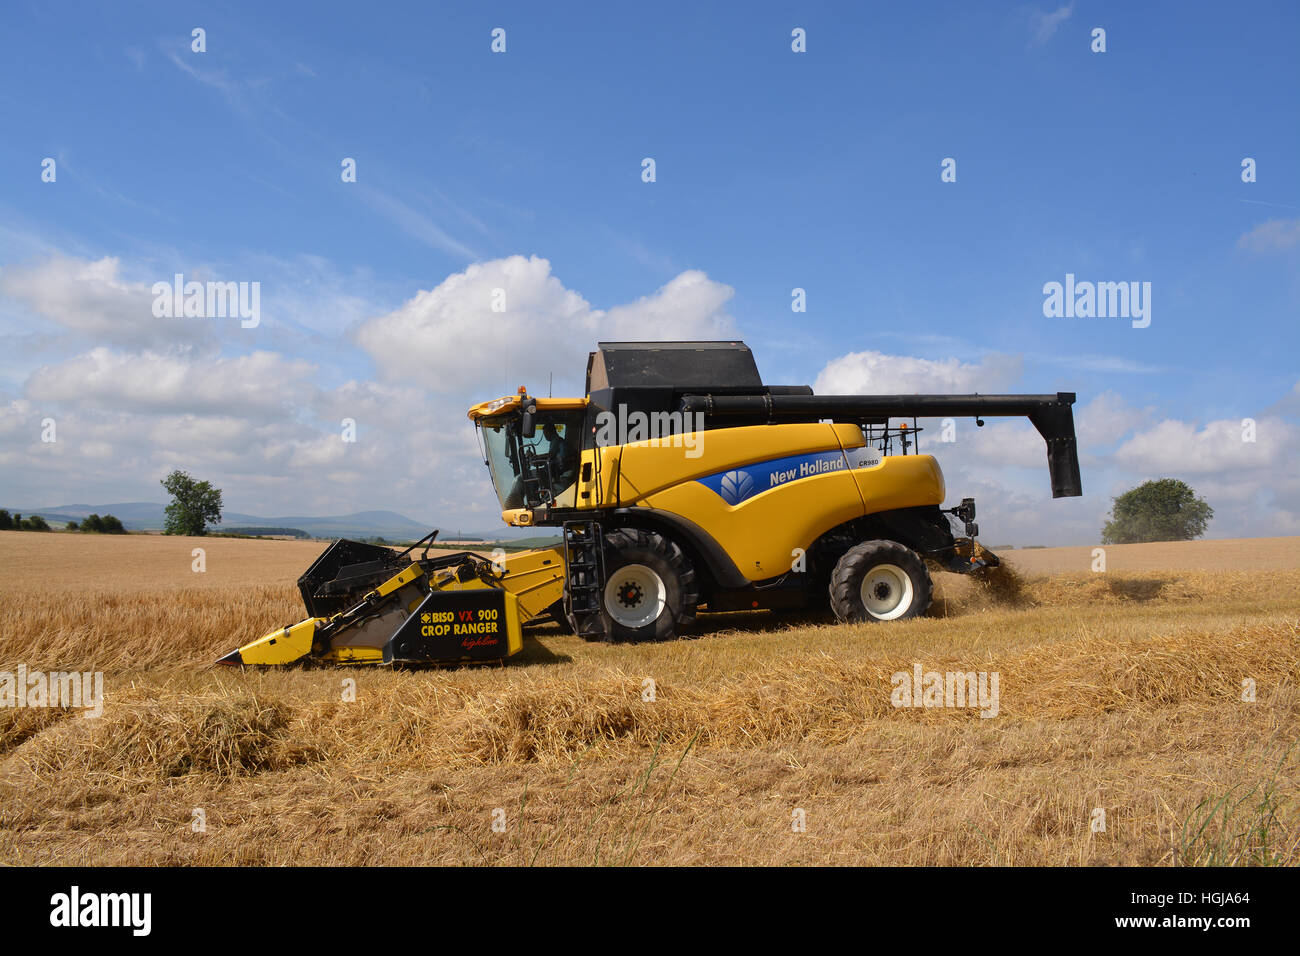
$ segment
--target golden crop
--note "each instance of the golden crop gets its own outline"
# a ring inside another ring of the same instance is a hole
[[[531,631],[524,653],[503,667],[409,670],[342,668],[235,671],[210,667],[216,657],[264,631],[304,616],[293,582],[323,547],[322,543],[0,532],[0,669],[103,670],[107,701],[98,720],[56,709],[0,708],[0,849],[6,862],[78,864],[467,864],[498,863],[1015,864],[1300,863],[1300,694],[1300,539],[1111,547],[1105,574],[1089,571],[1090,548],[1011,552],[1012,566],[979,587],[945,574],[930,618],[898,624],[851,627],[821,621],[744,614],[702,615],[695,639],[641,646],[592,645],[548,627]],[[1002,700],[992,720],[969,708],[896,708],[890,703],[891,676],[919,664],[928,672],[998,672]],[[205,548],[206,571],[191,571],[195,547]],[[1248,679],[1257,699],[1241,699]]]

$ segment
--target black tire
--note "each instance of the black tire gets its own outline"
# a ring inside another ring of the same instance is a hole
[[[840,622],[903,620],[923,615],[932,602],[933,590],[931,578],[923,560],[912,550],[897,542],[885,540],[870,540],[852,547],[839,559],[832,574],[829,589],[831,607]],[[876,606],[875,612],[864,599],[864,581]]]
[[[602,612],[609,635],[613,641],[639,642],[668,639],[677,635],[693,622],[699,600],[699,590],[694,568],[682,549],[670,539],[658,533],[629,528],[608,533],[605,537],[605,564],[606,586],[602,596]],[[657,616],[640,624],[627,624],[628,618],[634,617],[639,609],[648,615],[658,603],[658,598],[636,582],[646,580],[646,568],[662,583],[662,607]],[[610,600],[620,601],[616,612],[625,619],[621,622],[611,612]]]

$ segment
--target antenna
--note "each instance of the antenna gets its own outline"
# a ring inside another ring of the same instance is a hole
[[[553,372],[548,372],[548,398],[553,397],[552,393],[553,377]]]

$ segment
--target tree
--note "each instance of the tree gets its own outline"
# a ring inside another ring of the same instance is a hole
[[[1119,544],[1140,542],[1190,540],[1202,535],[1213,516],[1213,509],[1185,483],[1179,479],[1163,478],[1146,482],[1113,499],[1112,512],[1102,531],[1102,544]]]
[[[66,525],[66,530],[73,532],[80,530],[77,521],[68,521]]]
[[[35,515],[23,520],[20,525],[21,530],[42,531],[51,531],[50,527],[45,519],[38,515]]]
[[[164,535],[206,535],[207,524],[221,522],[222,492],[206,481],[197,481],[183,471],[175,470],[160,482],[172,497],[172,501],[165,509]]]
[[[116,534],[124,534],[126,531],[120,520],[111,514],[107,514],[102,517],[93,512],[81,521],[80,530],[84,532]],[[70,522],[70,530],[77,530],[76,526]]]
[[[13,518],[6,509],[0,509],[0,530],[12,530],[15,526]]]

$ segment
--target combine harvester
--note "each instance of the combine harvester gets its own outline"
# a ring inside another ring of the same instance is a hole
[[[470,408],[507,525],[561,528],[562,545],[491,560],[467,551],[428,557],[436,531],[403,552],[339,539],[297,581],[309,618],[273,631],[220,659],[222,664],[277,665],[312,659],[340,663],[444,663],[503,659],[521,650],[523,624],[550,619],[591,640],[638,641],[670,638],[686,630],[699,611],[830,607],[841,622],[901,621],[924,613],[932,601],[928,559],[953,572],[972,573],[998,564],[997,557],[976,543],[975,500],[944,510],[945,483],[936,459],[915,451],[918,417],[1027,416],[1045,439],[1053,497],[1082,495],[1070,392],[1044,395],[815,395],[809,386],[764,386],[749,348],[742,342],[601,343],[588,360],[586,398],[539,398],[520,392]]]

